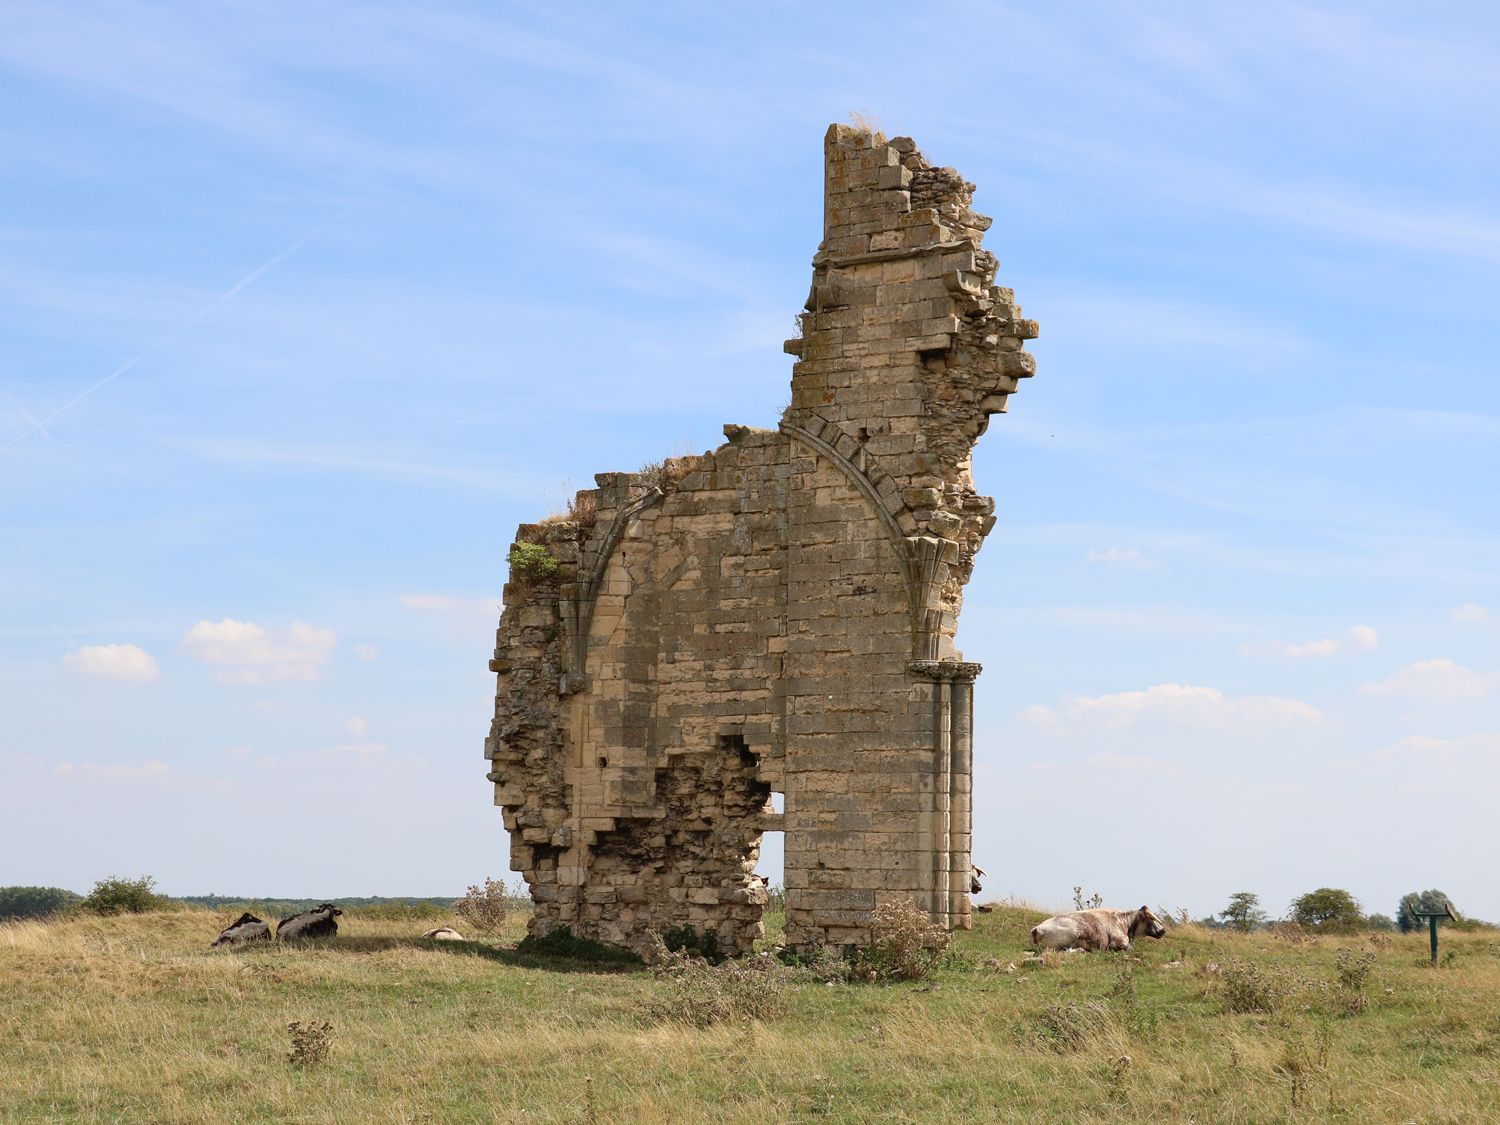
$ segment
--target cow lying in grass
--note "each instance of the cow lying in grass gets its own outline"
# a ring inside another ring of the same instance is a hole
[[[344,913],[332,905],[325,903],[312,910],[299,913],[283,919],[279,922],[276,935],[278,941],[331,937],[336,935],[338,927],[335,917]]]
[[[424,939],[455,941],[462,941],[466,940],[461,933],[449,927],[440,927],[430,930],[420,935]]]
[[[242,943],[259,940],[271,940],[270,925],[246,911],[235,922],[221,932],[212,944],[213,948],[222,945]]]
[[[1166,933],[1158,918],[1144,905],[1135,911],[1101,908],[1071,912],[1051,917],[1040,923],[1031,932],[1032,945],[1039,950],[1062,950],[1075,948],[1087,951],[1102,950],[1120,951],[1129,949],[1133,940],[1142,935],[1159,939]]]

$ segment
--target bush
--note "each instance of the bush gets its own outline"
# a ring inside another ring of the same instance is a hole
[[[529,585],[552,578],[558,572],[559,564],[557,560],[545,546],[532,543],[516,543],[511,548],[508,558],[512,576],[524,585]]]
[[[1094,1001],[1083,1005],[1061,1004],[1051,1006],[1038,1015],[1035,1020],[1037,1033],[1042,1042],[1059,1053],[1077,1050],[1085,1046],[1093,1035],[1107,1023],[1107,1007],[1103,1002]]]
[[[470,885],[464,897],[454,903],[452,909],[453,914],[464,921],[474,931],[492,936],[498,935],[502,930],[508,911],[507,889],[503,881],[487,877],[483,886]]]
[[[287,1060],[295,1066],[303,1067],[312,1066],[325,1061],[332,1047],[333,1025],[328,1021],[292,1021],[287,1025],[291,1046]]]
[[[14,886],[0,888],[0,921],[45,917],[72,907],[82,901],[82,896],[68,890],[52,887]]]
[[[675,1022],[702,1029],[724,1022],[766,1021],[782,1013],[784,1006],[784,991],[791,974],[770,955],[712,964],[683,950],[669,951],[663,939],[654,935],[651,959],[654,974],[662,984],[661,990],[647,1002],[643,1013],[650,1022]]]
[[[1336,956],[1336,975],[1342,988],[1350,992],[1362,992],[1376,961],[1375,955],[1369,951],[1357,955],[1353,950],[1341,949]]]
[[[875,908],[872,918],[870,943],[855,953],[855,976],[867,980],[917,980],[928,976],[942,959],[951,941],[951,936],[942,925],[931,922],[926,911],[909,902],[886,902]]]
[[[798,949],[786,949],[781,952],[780,959],[793,980],[827,984],[848,982],[853,968],[850,961],[838,947],[822,944],[818,944]]]
[[[1236,959],[1224,964],[1219,975],[1220,997],[1224,1010],[1231,1013],[1274,1012],[1288,998],[1318,988],[1317,983],[1290,971],[1267,970],[1252,962]]]
[[[79,904],[79,909],[99,915],[138,914],[171,909],[173,905],[168,899],[154,892],[155,879],[147,875],[134,879],[112,876],[96,882],[92,890]]]

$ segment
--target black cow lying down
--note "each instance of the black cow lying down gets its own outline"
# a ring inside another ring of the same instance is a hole
[[[344,913],[332,905],[325,903],[312,910],[299,913],[283,919],[279,922],[275,938],[280,941],[330,937],[336,936],[338,927],[334,917]]]
[[[270,940],[271,932],[268,923],[247,912],[241,915],[239,919],[221,932],[212,944],[212,947],[261,940]]]

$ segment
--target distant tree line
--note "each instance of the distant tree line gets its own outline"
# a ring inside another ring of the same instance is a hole
[[[37,918],[45,917],[73,907],[81,901],[83,896],[62,888],[30,886],[11,886],[0,888],[0,921]]]
[[[1411,892],[1401,897],[1394,917],[1379,913],[1364,913],[1360,903],[1349,891],[1340,888],[1322,887],[1293,899],[1285,919],[1310,931],[1334,933],[1361,930],[1399,930],[1404,933],[1426,928],[1427,923],[1416,915],[1422,911],[1434,912],[1449,911],[1453,918],[1440,918],[1440,925],[1464,928],[1485,928],[1489,923],[1463,919],[1447,894],[1438,890]],[[1254,893],[1242,891],[1232,894],[1226,907],[1214,915],[1201,919],[1198,924],[1211,928],[1230,928],[1248,932],[1274,923]]]
[[[302,899],[215,895],[173,897],[162,895],[155,890],[155,880],[149,876],[133,877],[111,876],[96,882],[87,896],[59,887],[16,886],[0,887],[0,921],[38,919],[69,911],[106,915],[153,912],[187,907],[210,910],[247,910],[271,917],[285,917],[330,901],[339,908],[378,912],[431,914],[436,911],[446,912],[460,896],[398,897],[375,896]]]

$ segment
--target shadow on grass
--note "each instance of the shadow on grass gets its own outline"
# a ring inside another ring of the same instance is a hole
[[[628,973],[643,970],[643,963],[635,955],[577,939],[565,933],[561,938],[524,939],[516,946],[505,946],[470,940],[461,941],[367,935],[311,939],[282,943],[261,941],[228,947],[226,951],[236,955],[249,955],[279,949],[305,951],[324,950],[333,955],[380,953],[395,950],[417,950],[483,959],[512,967],[564,973]]]

